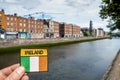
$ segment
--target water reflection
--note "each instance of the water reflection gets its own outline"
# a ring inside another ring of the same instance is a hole
[[[33,73],[29,74],[31,79],[32,80],[100,80],[108,66],[111,62],[120,47],[119,43],[118,45],[119,40],[99,40],[101,41],[89,42],[77,44],[75,44],[64,46],[54,47],[49,49],[49,62],[50,60],[49,67],[49,72],[47,73]]]
[[[119,39],[111,39],[113,40],[105,39],[107,40],[92,41],[94,42],[79,43],[70,45],[62,46],[53,47],[48,49],[49,56],[49,70],[48,72],[36,73],[29,73],[30,79],[31,80],[100,80],[103,75],[105,72],[107,68],[113,59],[120,47],[119,43]],[[19,55],[17,54],[12,55],[7,55],[7,57],[3,56],[2,54],[0,57],[0,66],[1,64],[3,65],[8,63],[6,62],[9,61],[12,63],[19,62]],[[10,58],[8,61],[7,58],[9,57]],[[6,61],[2,61],[5,59],[6,58]],[[12,60],[11,58],[10,57],[12,57]]]
[[[17,53],[13,53],[5,54],[1,53],[0,56],[0,69],[2,69],[3,68],[11,65],[19,62],[19,54]]]

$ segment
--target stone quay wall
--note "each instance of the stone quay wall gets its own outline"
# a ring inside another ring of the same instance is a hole
[[[37,44],[42,44],[53,43],[62,42],[69,41],[82,40],[94,39],[98,38],[96,39],[103,38],[105,37],[82,37],[80,38],[61,38],[51,39],[53,38],[49,39],[51,38],[45,39],[37,39],[39,38],[35,39],[8,39],[2,40],[1,38],[0,43],[0,48],[9,47],[17,46],[24,45]]]

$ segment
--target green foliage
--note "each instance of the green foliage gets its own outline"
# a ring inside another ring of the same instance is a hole
[[[108,35],[112,35],[112,34],[111,30],[108,34]]]
[[[120,4],[118,0],[118,2],[115,0],[102,0],[102,4],[100,6],[101,9],[99,13],[101,18],[104,19],[109,19],[109,23],[107,27],[111,29],[109,30],[113,30],[120,29]]]
[[[86,32],[87,36],[91,36],[90,32],[88,31]]]
[[[120,37],[120,32],[118,32],[117,31],[116,36]]]

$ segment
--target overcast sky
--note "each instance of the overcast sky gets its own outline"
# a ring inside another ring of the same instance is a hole
[[[20,16],[24,16],[25,15],[34,13],[39,12],[44,12],[45,14],[44,13],[44,18],[51,18],[56,21],[61,22],[70,23],[78,25],[82,27],[89,27],[89,21],[92,20],[93,22],[93,27],[97,29],[98,27],[99,29],[99,27],[104,29],[105,31],[109,31],[109,30],[107,27],[106,29],[107,21],[103,21],[99,16],[99,12],[100,8],[99,7],[101,3],[101,0],[0,0],[0,9],[4,9],[6,14],[12,14],[16,13]],[[42,18],[42,14],[35,14],[31,16],[38,18]]]

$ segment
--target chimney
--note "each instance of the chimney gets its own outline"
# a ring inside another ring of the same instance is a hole
[[[2,12],[4,12],[4,9],[2,9]]]
[[[17,16],[17,13],[14,13],[14,16]]]

